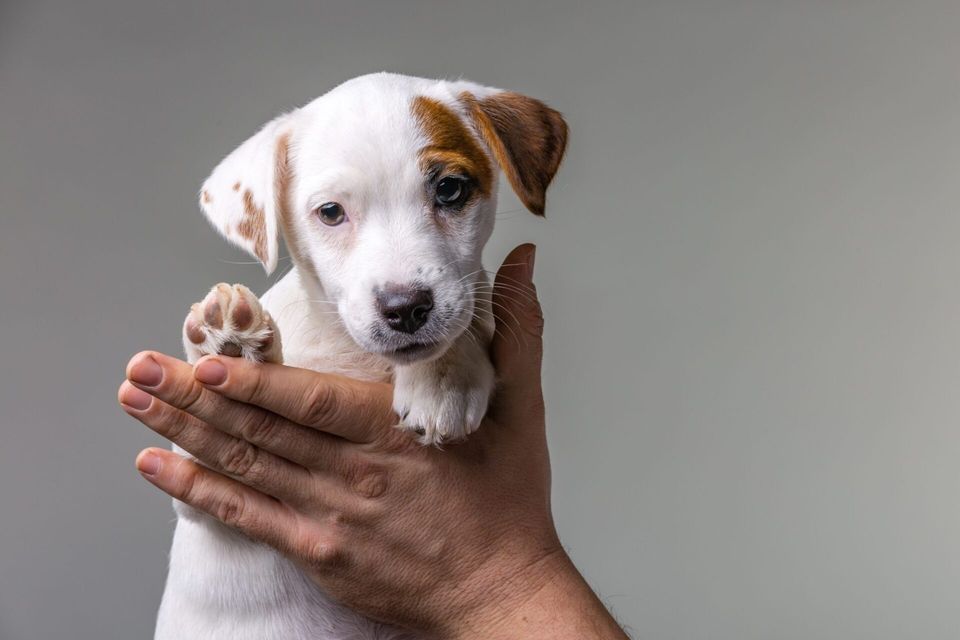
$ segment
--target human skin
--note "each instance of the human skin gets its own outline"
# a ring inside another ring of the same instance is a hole
[[[135,464],[143,476],[164,492],[281,551],[296,562],[331,596],[372,618],[440,638],[526,638],[579,639],[627,637],[575,568],[559,542],[550,508],[550,472],[540,380],[542,316],[532,283],[534,247],[525,244],[511,252],[498,274],[494,298],[498,328],[490,351],[501,382],[483,427],[465,442],[439,449],[421,446],[395,427],[391,386],[272,364],[257,364],[225,356],[206,357],[193,366],[157,352],[142,352],[131,359],[118,399],[126,412],[195,456],[203,466],[166,449],[142,450]]]

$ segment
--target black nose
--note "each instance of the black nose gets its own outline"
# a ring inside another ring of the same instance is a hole
[[[413,334],[426,323],[433,305],[432,292],[428,289],[416,289],[408,287],[393,285],[389,285],[376,294],[379,311],[390,328],[404,333]]]

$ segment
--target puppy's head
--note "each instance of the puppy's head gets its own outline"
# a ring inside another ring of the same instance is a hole
[[[300,109],[276,118],[222,161],[203,185],[200,198],[205,214],[226,237],[258,258],[269,273],[275,268],[281,232],[302,276],[314,280],[355,341],[364,349],[402,363],[439,356],[470,324],[482,289],[481,252],[493,229],[499,166],[526,207],[536,215],[544,214],[545,192],[561,161],[568,131],[560,114],[533,98],[464,82],[436,81],[389,74],[374,74],[349,81]]]

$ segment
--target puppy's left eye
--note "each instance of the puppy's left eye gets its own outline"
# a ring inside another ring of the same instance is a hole
[[[465,200],[468,194],[468,184],[465,179],[457,177],[445,177],[438,182],[435,189],[435,199],[437,204],[443,207],[450,207],[459,205]]]
[[[345,218],[345,213],[343,207],[339,203],[333,202],[328,202],[317,208],[316,212],[321,221],[328,226],[336,226],[343,222]]]

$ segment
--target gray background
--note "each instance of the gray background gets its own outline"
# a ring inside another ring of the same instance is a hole
[[[487,256],[491,267],[521,240],[539,242],[538,281],[547,317],[546,383],[557,521],[564,542],[592,584],[638,639],[960,638],[960,286],[960,179],[960,7],[954,2],[421,2],[1,1],[0,6],[0,570],[0,636],[5,640],[147,638],[161,592],[172,523],[169,501],[134,473],[135,452],[160,440],[118,410],[114,395],[129,355],[147,346],[179,355],[179,327],[187,306],[220,279],[266,287],[260,268],[222,242],[196,211],[196,189],[209,168],[264,121],[357,74],[384,69],[429,76],[462,76],[539,96],[567,114],[573,138],[544,222],[520,212],[512,193],[501,198],[502,217]]]

